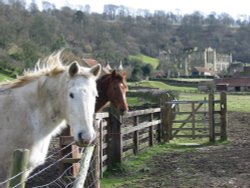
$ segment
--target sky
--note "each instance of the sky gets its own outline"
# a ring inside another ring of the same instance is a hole
[[[152,13],[156,10],[163,10],[167,12],[170,12],[184,14],[190,14],[197,10],[207,15],[212,12],[216,12],[218,14],[223,13],[227,13],[233,17],[233,18],[237,18],[242,15],[250,15],[250,0],[45,0],[54,4],[55,4],[57,8],[67,5],[81,5],[83,6],[87,4],[91,6],[91,12],[95,12],[102,13],[103,11],[103,6],[106,4],[123,5],[127,7],[138,9],[149,9]],[[37,4],[40,5],[42,0],[36,0]],[[28,2],[32,0],[27,0]]]

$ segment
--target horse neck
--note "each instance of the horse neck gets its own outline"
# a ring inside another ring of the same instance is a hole
[[[97,80],[97,84],[98,96],[96,99],[95,112],[97,112],[103,108],[107,103],[109,100],[107,93],[108,89],[107,91],[110,81],[109,75],[104,75],[104,76]]]
[[[63,97],[65,94],[65,90],[63,84],[60,84],[60,80],[62,75],[57,75],[56,77],[50,78],[42,78],[38,81],[37,92],[37,102],[39,111],[43,114],[42,121],[46,124],[50,124],[51,128],[55,128],[58,124],[62,122],[66,116],[66,112],[63,111],[63,104],[65,104],[64,99],[65,101],[65,97]]]

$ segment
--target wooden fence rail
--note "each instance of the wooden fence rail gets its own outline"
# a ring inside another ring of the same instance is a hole
[[[90,167],[85,187],[89,187],[100,188],[100,183],[99,179],[108,168],[112,168],[115,163],[120,163],[125,159],[132,155],[136,155],[142,150],[148,147],[151,147],[160,142],[167,142],[174,138],[185,137],[193,139],[203,137],[207,137],[212,143],[218,138],[223,140],[227,139],[226,129],[227,127],[227,100],[226,93],[220,93],[220,100],[215,100],[214,94],[210,93],[207,101],[206,99],[198,101],[164,101],[164,105],[160,108],[152,108],[144,110],[131,111],[122,116],[111,114],[113,113],[95,113],[95,127],[98,136],[96,140],[94,153]],[[61,170],[63,171],[66,166],[73,165],[73,175],[72,179],[74,179],[81,169],[78,163],[81,157],[79,150],[74,144],[69,150],[62,150],[62,155],[64,155],[68,152],[76,151],[68,158],[61,161]],[[60,137],[60,148],[73,142],[73,138],[71,135],[71,131],[68,127]],[[13,175],[17,174],[16,170],[13,170]],[[178,110],[176,110],[176,105],[178,105]],[[10,185],[17,184],[11,182]],[[82,186],[82,182],[79,182],[80,186]],[[24,160],[28,157],[22,157]],[[17,181],[21,182],[24,180],[19,180]],[[186,108],[182,106],[187,105]],[[22,168],[18,170],[23,170]]]
[[[169,141],[170,139],[183,137],[195,139],[196,138],[206,137],[209,138],[209,141],[214,142],[218,136],[222,140],[227,139],[226,131],[227,121],[227,114],[226,93],[221,93],[219,101],[214,99],[214,94],[210,93],[207,100],[205,99],[201,101],[171,101],[167,102],[163,110],[165,115],[164,119],[163,128],[166,133],[165,141]],[[171,108],[172,104],[179,105],[179,111],[174,112]],[[173,112],[176,116],[176,118],[172,120]],[[189,134],[186,133],[189,132]]]
[[[214,99],[214,94],[210,93],[207,99],[196,101],[175,101],[165,102],[165,105],[161,108],[154,108],[143,110],[132,111],[122,116],[113,115],[112,113],[96,113],[96,129],[98,133],[98,143],[96,146],[95,158],[99,159],[96,163],[99,173],[95,178],[99,178],[102,177],[102,173],[117,163],[121,163],[124,159],[132,155],[136,155],[141,150],[148,147],[151,147],[160,142],[167,142],[174,138],[184,137],[193,139],[203,137],[207,137],[212,143],[217,139],[215,138],[227,139],[226,133],[227,119],[226,115],[227,111],[226,98],[226,93],[221,93],[219,101]],[[61,139],[61,142],[70,142],[70,135],[67,135],[67,139]],[[173,106],[178,105],[180,109],[179,111],[174,110]],[[182,109],[181,105],[190,105],[188,108]],[[184,119],[179,119],[179,116],[184,116]],[[183,132],[189,132],[189,134],[183,134]],[[78,161],[76,160],[72,160],[71,163]],[[96,184],[91,187],[98,187]],[[66,145],[66,143],[61,143],[61,145]]]

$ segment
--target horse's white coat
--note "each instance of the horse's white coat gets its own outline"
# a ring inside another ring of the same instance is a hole
[[[57,134],[68,124],[73,128],[75,141],[89,144],[95,137],[95,132],[93,126],[93,119],[95,100],[97,95],[96,86],[96,79],[100,73],[100,65],[90,68],[81,67],[75,62],[68,66],[64,66],[59,63],[58,65],[62,71],[53,75],[49,75],[50,70],[48,61],[45,69],[40,68],[38,64],[33,74],[37,76],[26,83],[16,87],[11,87],[11,83],[0,86],[0,172],[0,183],[8,178],[11,163],[11,159],[13,151],[20,148],[25,148],[30,150],[30,156],[28,164],[29,172],[25,175],[28,175],[34,168],[43,163],[47,154],[50,141],[52,137]],[[60,53],[50,57],[50,61],[58,61]],[[39,75],[39,71],[46,72]],[[1,188],[7,185],[4,185],[0,185]]]

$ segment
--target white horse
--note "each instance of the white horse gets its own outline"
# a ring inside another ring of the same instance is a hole
[[[97,94],[96,85],[96,80],[100,73],[101,67],[99,64],[91,68],[81,67],[76,61],[66,66],[62,65],[60,58],[60,52],[49,56],[44,63],[38,62],[34,70],[28,71],[22,76],[11,82],[5,83],[0,85],[0,187],[6,187],[1,183],[9,177],[12,155],[15,149],[25,148],[30,150],[30,157],[28,163],[29,170],[26,174],[26,178],[30,172],[39,165],[43,163],[47,154],[50,141],[52,137],[57,134],[68,124],[72,127],[74,135],[74,140],[79,144],[89,144],[95,139],[96,135],[93,125],[93,119],[95,106],[95,102]]]

